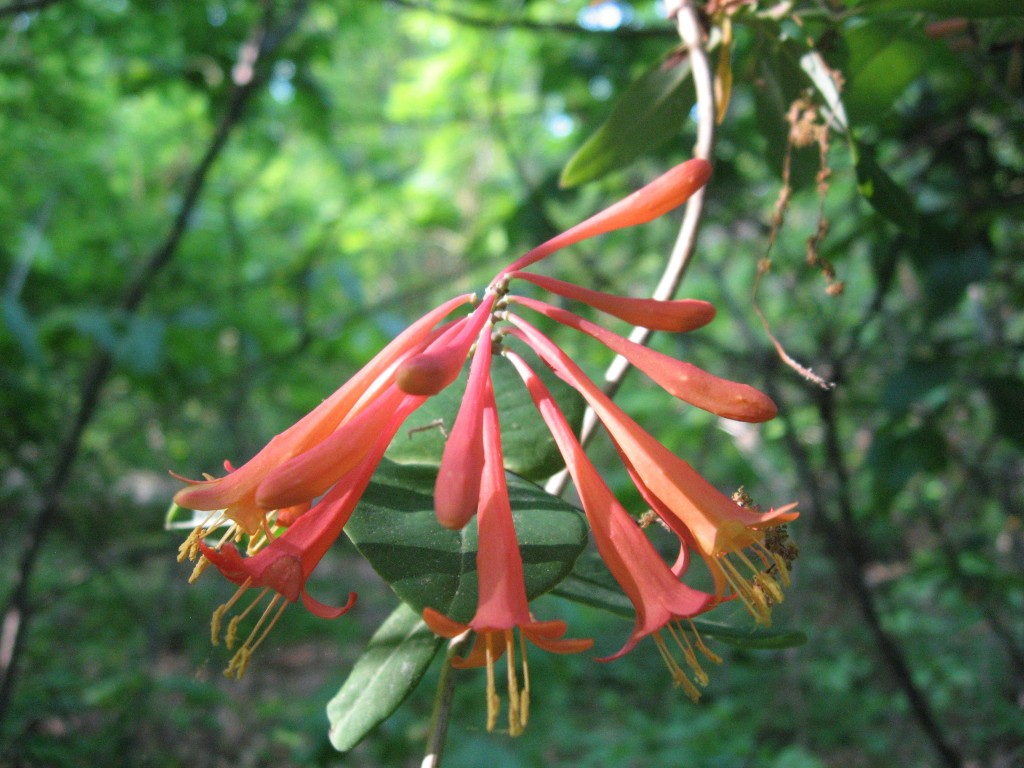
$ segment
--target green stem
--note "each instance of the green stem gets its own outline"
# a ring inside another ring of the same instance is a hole
[[[420,768],[439,768],[446,740],[455,690],[455,678],[452,662],[453,657],[460,654],[470,637],[471,633],[467,632],[451,641],[446,653],[438,684],[428,736],[425,756]]]

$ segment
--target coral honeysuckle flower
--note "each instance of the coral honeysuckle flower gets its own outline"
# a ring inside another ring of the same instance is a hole
[[[748,385],[719,378],[691,364],[683,362],[631,341],[574,314],[528,297],[510,296],[509,301],[529,308],[552,319],[589,335],[624,357],[661,387],[677,398],[722,417],[747,422],[763,422],[774,418],[777,412],[774,402],[766,395]]]
[[[676,660],[661,633],[663,628],[679,650],[698,683],[706,686],[708,678],[697,658],[695,647],[712,661],[720,660],[704,646],[691,621],[687,629],[682,626],[679,619],[688,619],[711,608],[715,602],[714,596],[691,588],[678,580],[688,565],[685,547],[681,548],[681,556],[673,569],[669,569],[641,529],[616,499],[588,458],[550,392],[523,359],[508,349],[505,354],[521,375],[533,400],[554,438],[578,493],[591,528],[599,554],[636,609],[635,627],[623,648],[607,660],[618,658],[631,650],[643,638],[651,634],[676,683],[696,702],[700,692]]]
[[[674,300],[663,300],[625,297],[593,290],[545,276],[522,271],[515,271],[507,274],[508,280],[521,279],[532,283],[554,294],[581,302],[632,324],[655,330],[674,332],[684,332],[702,327],[711,321],[716,313],[714,306],[706,301],[690,299]]]
[[[215,509],[208,521],[194,529],[179,551],[179,559],[199,559],[192,581],[211,563],[227,578],[241,586],[235,596],[213,614],[211,634],[216,644],[223,616],[250,587],[263,588],[252,605],[229,623],[226,645],[234,646],[239,621],[270,592],[275,593],[259,621],[233,658],[225,674],[241,677],[254,650],[260,645],[286,604],[300,599],[309,610],[322,618],[341,616],[353,603],[354,595],[342,609],[332,609],[317,602],[305,592],[305,581],[333,542],[338,538],[389,444],[405,419],[427,398],[403,391],[397,382],[404,362],[432,356],[431,365],[414,371],[410,380],[440,389],[456,377],[482,324],[490,317],[491,304],[485,300],[468,316],[433,329],[439,320],[469,299],[461,296],[425,316],[388,347],[331,398],[271,443],[245,466],[236,470],[227,464],[228,476],[195,484],[177,494],[174,502],[193,509]],[[234,520],[216,546],[206,545],[204,538],[226,518]],[[241,540],[243,532],[249,535],[244,558],[231,540]],[[243,524],[242,508],[255,513],[255,528]]]
[[[529,251],[500,272],[495,281],[500,281],[509,273],[521,270],[572,244],[601,234],[651,221],[677,207],[707,183],[712,173],[712,166],[706,160],[696,158],[681,163],[630,195],[586,220]]]
[[[457,296],[415,322],[337,391],[236,470],[225,462],[226,476],[191,482],[174,497],[179,506],[212,513],[182,544],[179,558],[199,559],[193,579],[211,562],[239,590],[214,613],[210,635],[218,643],[223,619],[248,590],[260,589],[252,603],[229,621],[224,641],[234,649],[240,622],[270,594],[269,602],[225,672],[239,677],[287,604],[300,600],[318,617],[337,617],[353,606],[355,594],[339,609],[320,604],[305,592],[308,578],[347,523],[391,440],[411,412],[453,382],[471,357],[468,385],[443,453],[434,492],[438,521],[459,530],[477,516],[479,601],[473,620],[464,625],[427,607],[422,616],[434,632],[451,639],[471,630],[476,636],[472,651],[454,665],[487,667],[488,730],[494,728],[500,708],[493,665],[506,652],[510,733],[520,733],[528,719],[529,693],[526,640],[548,651],[567,653],[589,649],[591,640],[564,639],[564,621],[535,621],[529,609],[505,476],[498,416],[491,376],[491,355],[505,353],[518,370],[566,462],[602,557],[637,611],[634,629],[615,659],[632,648],[650,634],[676,681],[695,699],[706,678],[696,651],[715,662],[689,619],[736,595],[759,621],[767,622],[770,607],[780,599],[794,551],[772,527],[797,517],[791,506],[764,513],[729,500],[625,415],[553,342],[512,311],[519,305],[586,334],[625,357],[674,396],[723,417],[759,423],[775,416],[775,403],[754,388],[720,378],[635,343],[581,317],[536,299],[511,294],[509,285],[518,279],[628,322],[656,330],[682,332],[700,328],[715,316],[709,302],[620,297],[523,271],[561,248],[600,234],[652,220],[684,202],[709,179],[712,167],[701,159],[680,164],[635,193],[524,254],[495,276],[481,300],[472,295]],[[525,342],[563,379],[580,392],[602,421],[641,495],[680,540],[680,555],[671,569],[601,479],[546,388],[522,359],[501,343],[506,334]],[[715,578],[715,594],[697,591],[681,583],[691,548],[701,555]],[[474,310],[452,321],[447,316],[468,303]],[[516,664],[516,629],[522,658],[522,686]],[[206,538],[226,523],[228,528],[216,544]]]
[[[659,443],[619,408],[549,339],[521,318],[511,315],[509,334],[525,342],[563,379],[583,396],[607,430],[642,494],[662,519],[701,555],[715,579],[716,595],[723,597],[728,584],[758,622],[769,623],[771,605],[782,601],[782,590],[778,580],[787,583],[789,565],[783,553],[765,546],[765,529],[797,518],[792,505],[762,513],[744,507],[719,492],[688,464]]]
[[[485,380],[482,413],[482,438],[484,453],[477,518],[478,539],[477,564],[479,597],[477,611],[469,624],[461,624],[430,608],[424,610],[423,619],[436,634],[453,639],[470,630],[476,633],[475,645],[468,657],[453,659],[453,665],[460,667],[487,666],[487,730],[494,730],[500,706],[495,683],[494,663],[503,653],[507,653],[508,722],[511,735],[520,734],[528,719],[530,689],[525,640],[551,652],[572,654],[592,647],[592,640],[562,639],[567,627],[562,621],[535,622],[529,610],[523,578],[523,568],[510,507],[501,446],[497,407],[489,380]],[[521,688],[516,669],[514,631],[519,628],[523,683]]]
[[[294,425],[275,437],[245,465],[223,477],[196,481],[180,478],[190,484],[175,495],[174,502],[182,508],[219,512],[196,531],[196,541],[226,518],[246,534],[253,535],[267,526],[267,510],[255,501],[256,489],[270,471],[326,439],[359,404],[366,394],[400,361],[419,351],[440,332],[433,327],[457,307],[470,302],[473,296],[468,294],[453,299],[428,313],[398,336],[362,369],[332,395]]]
[[[341,532],[366,488],[394,433],[416,405],[411,399],[391,413],[390,418],[360,463],[336,484],[329,493],[302,515],[279,536],[265,539],[257,552],[244,558],[231,542],[217,549],[199,542],[203,556],[229,580],[239,585],[235,595],[215,611],[211,624],[211,641],[217,645],[223,618],[248,590],[260,588],[256,598],[242,611],[230,620],[225,636],[225,643],[230,651],[235,647],[240,622],[269,594],[273,595],[260,617],[229,663],[224,675],[241,678],[253,653],[267,636],[288,603],[301,599],[306,608],[321,618],[336,618],[348,611],[355,602],[356,594],[351,592],[344,606],[332,608],[312,598],[306,591],[306,581]]]
[[[434,490],[435,510],[439,522],[449,529],[462,529],[476,513],[480,495],[481,479],[486,457],[483,439],[483,418],[492,354],[491,324],[487,324],[481,331],[472,360],[463,400],[445,445]]]

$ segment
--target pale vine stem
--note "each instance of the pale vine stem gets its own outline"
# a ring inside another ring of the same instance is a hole
[[[675,17],[679,34],[687,49],[696,96],[697,135],[693,156],[711,161],[715,142],[716,114],[712,71],[705,48],[704,31],[696,10],[690,0],[678,0],[668,3],[669,15]],[[652,295],[654,299],[669,300],[675,295],[691,261],[704,211],[705,189],[701,188],[688,200],[678,236],[659,282]],[[614,397],[631,367],[631,362],[618,354],[605,372],[603,390],[609,397]],[[594,411],[588,407],[585,412],[580,436],[581,444],[586,445],[594,434],[598,420]],[[564,470],[548,480],[545,489],[556,496],[564,491],[569,474]],[[636,325],[628,336],[631,341],[644,345],[649,344],[653,331]]]

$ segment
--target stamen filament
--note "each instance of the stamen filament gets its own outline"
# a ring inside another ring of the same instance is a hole
[[[497,695],[496,690],[494,671],[494,657],[492,649],[492,637],[490,633],[485,633],[483,638],[485,643],[486,670],[487,680],[486,694],[487,700],[487,732],[492,731],[496,725],[498,713],[500,708],[500,701]]]
[[[214,612],[211,621],[211,644],[215,646],[219,645],[219,640],[220,628],[223,617],[234,605],[251,585],[252,579],[250,578],[241,584],[234,594],[228,601],[217,608]]]
[[[525,729],[529,718],[530,696],[530,682],[527,658],[527,646],[525,637],[520,631],[520,650],[522,658],[523,686],[520,697],[520,716],[521,726]]]
[[[520,700],[518,682],[515,667],[515,649],[513,631],[507,628],[504,633],[507,661],[507,679],[509,703],[508,716],[510,736],[519,736],[524,728],[520,718]]]
[[[235,616],[230,620],[226,634],[225,643],[228,649],[232,649],[237,638],[237,629],[238,625],[264,597],[270,589],[269,587],[264,587],[250,604],[239,614]],[[261,624],[267,612],[265,610],[263,615],[257,624],[256,629]],[[274,600],[271,604],[276,600],[276,595]]]

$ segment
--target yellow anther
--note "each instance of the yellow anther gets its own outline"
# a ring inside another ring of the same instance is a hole
[[[689,620],[689,626],[697,649],[711,662],[718,664],[722,664],[722,658],[710,650],[704,643],[697,629],[692,620]]]
[[[201,555],[198,560],[188,580],[189,585],[190,584],[194,583],[210,564],[210,560],[204,556],[206,555]]]
[[[211,644],[215,646],[219,645],[220,626],[224,615],[229,608],[228,604],[223,604],[214,610],[211,621]]]
[[[204,530],[202,526],[198,526],[192,530],[183,542],[179,545],[177,562],[182,562],[186,559],[190,560],[194,560],[198,549],[198,540],[202,537]]]
[[[215,609],[211,621],[211,644],[215,646],[219,644],[220,627],[224,616],[234,605],[251,585],[251,579],[248,579],[242,583],[231,598],[227,602]]]
[[[522,657],[523,685],[520,698],[520,718],[523,729],[529,720],[530,697],[530,680],[527,660],[526,643],[525,637],[520,632],[520,649]]]
[[[674,683],[678,687],[682,687],[687,696],[695,703],[698,701],[701,695],[699,690],[689,678],[686,673],[671,654],[659,632],[654,632],[654,640],[658,651],[669,670]]]
[[[233,650],[237,639],[239,621],[244,617],[244,613],[233,617],[232,617],[228,624],[227,630],[225,636],[225,644],[228,650]]]

